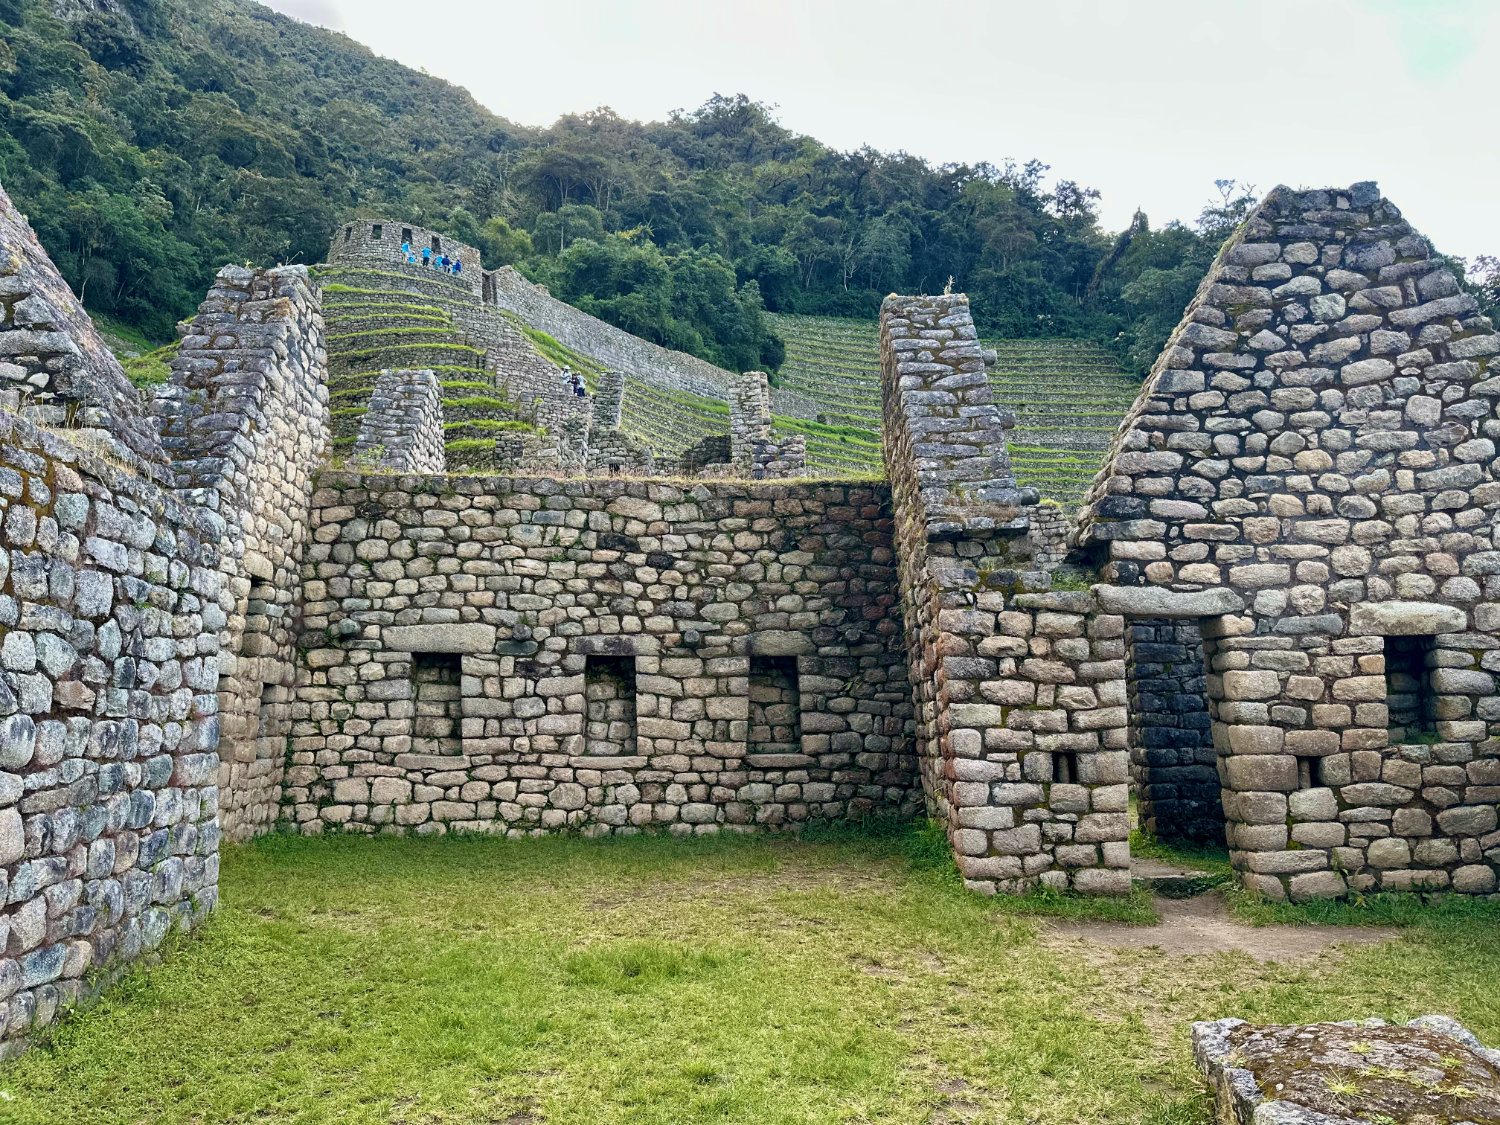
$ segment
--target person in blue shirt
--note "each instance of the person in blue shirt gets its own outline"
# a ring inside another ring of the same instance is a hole
[[[425,267],[431,265],[432,250],[429,248],[424,247],[422,251],[422,265]]]
[[[403,241],[401,247],[401,251],[403,255],[410,257],[411,253],[411,249],[409,241]]]
[[[462,274],[462,260],[455,260],[453,267],[453,275],[458,276]]]

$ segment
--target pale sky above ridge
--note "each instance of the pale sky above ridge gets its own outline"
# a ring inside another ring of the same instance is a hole
[[[488,109],[524,125],[546,126],[561,115],[607,105],[629,118],[657,119],[720,94],[742,93],[777,106],[781,123],[839,149],[902,149],[936,163],[1041,159],[1060,175],[1101,190],[1102,223],[1117,231],[1139,204],[1155,225],[1195,218],[1219,177],[1256,185],[1339,186],[1371,178],[1447,254],[1500,254],[1500,140],[1496,136],[1500,0],[952,0],[926,5],[903,0],[556,0],[421,0],[266,0],[276,10],[344,32],[377,52],[465,87]]]

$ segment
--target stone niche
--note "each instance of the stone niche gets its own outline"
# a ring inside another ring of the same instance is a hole
[[[1500,857],[1496,804],[1500,799],[1500,556],[1493,531],[1500,502],[1496,465],[1500,372],[1491,373],[1500,338],[1431,249],[1371,183],[1342,190],[1272,191],[1218,257],[1123,424],[1073,529],[1073,559],[1096,565],[1106,582],[1094,591],[1102,609],[1125,615],[1134,645],[1131,692],[1160,700],[1142,676],[1166,633],[1183,650],[1202,644],[1202,685],[1231,859],[1245,883],[1274,898],[1303,899],[1372,890],[1442,890],[1494,894]],[[1161,807],[1150,792],[1164,763],[1148,761],[1154,736],[1192,750],[1193,783],[1206,808],[1211,787],[1199,778],[1202,720],[1195,704],[1170,714],[1151,705],[1138,716],[1137,763],[1146,817]],[[1197,673],[1161,683],[1184,691]]]

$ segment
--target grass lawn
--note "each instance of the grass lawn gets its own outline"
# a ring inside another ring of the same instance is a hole
[[[1141,1123],[1198,1125],[1208,1119],[1188,1053],[1187,1023],[1229,1015],[1271,1022],[1449,1012],[1500,1044],[1500,911],[1485,907],[1436,912],[1384,945],[1330,949],[1298,964],[1263,964],[1239,953],[1177,958],[1154,949],[1118,951],[1047,936],[1035,911],[1088,912],[1073,900],[987,901],[961,891],[928,837],[915,831],[882,837],[577,840],[272,839],[224,853],[222,908],[206,929],[0,1073],[0,1121],[28,1123],[472,1123],[476,1125],[887,1122]],[[1150,916],[1141,899],[1101,908],[1126,918]]]

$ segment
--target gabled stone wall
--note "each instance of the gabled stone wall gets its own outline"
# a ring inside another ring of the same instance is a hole
[[[1126,419],[1079,518],[1075,546],[1098,562],[1110,584],[1099,596],[1130,616],[1196,618],[1204,637],[1207,691],[1232,859],[1248,884],[1276,898],[1421,888],[1493,893],[1500,864],[1500,710],[1493,673],[1500,670],[1500,554],[1492,532],[1500,497],[1496,466],[1499,337],[1423,239],[1371,183],[1340,190],[1272,190],[1218,257]],[[1394,719],[1389,675],[1424,698],[1421,734]]]
[[[162,442],[172,456],[176,486],[185,502],[206,512],[218,527],[223,585],[219,603],[219,689],[222,825],[230,840],[243,839],[268,829],[276,816],[285,756],[285,723],[296,674],[296,633],[301,601],[300,564],[309,533],[308,506],[312,475],[330,439],[324,322],[305,267],[252,270],[229,266],[222,270],[197,316],[185,330],[169,384],[159,390],[153,407],[162,421]]]
[[[39,424],[85,431],[77,437],[114,449],[118,457],[137,462],[147,474],[158,474],[166,460],[152,422],[144,416],[139,397],[118,361],[97,334],[86,312],[6,193],[0,187],[0,246],[5,252],[0,261],[0,391],[15,391],[26,415]]]

